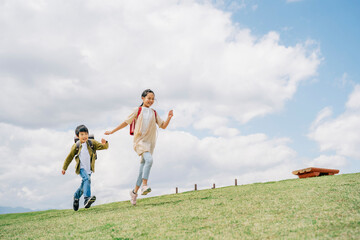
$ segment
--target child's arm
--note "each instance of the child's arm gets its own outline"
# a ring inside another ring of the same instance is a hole
[[[173,116],[173,110],[170,110],[168,114],[168,118],[167,119],[161,126],[162,129],[166,129],[169,124],[171,119]]]
[[[104,140],[106,139],[101,139],[101,143],[95,140],[93,140],[94,145],[96,150],[99,150],[108,149],[109,146],[108,141]]]
[[[129,124],[125,122],[122,123],[117,127],[111,131],[107,131],[103,134],[108,135],[109,135],[114,133],[119,130],[127,126]]]
[[[139,112],[139,108],[137,107],[138,108],[134,108],[132,113],[125,119],[126,120],[114,129],[111,131],[107,131],[103,134],[108,135],[109,135],[114,133],[119,130],[126,127],[128,125],[132,123],[133,121],[137,116]]]
[[[64,162],[62,170],[62,173],[64,176],[69,165],[73,159],[75,155],[75,151],[76,145],[75,143],[72,147],[70,152]]]

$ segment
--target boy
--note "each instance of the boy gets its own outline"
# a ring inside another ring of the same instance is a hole
[[[63,166],[62,173],[64,176],[69,165],[75,156],[76,165],[75,168],[75,172],[82,177],[82,182],[80,186],[77,190],[74,195],[73,206],[74,211],[77,211],[79,208],[79,200],[83,193],[84,195],[84,208],[90,208],[91,204],[95,202],[96,198],[95,196],[91,196],[91,175],[95,170],[96,150],[102,150],[108,148],[108,143],[105,139],[101,139],[101,144],[95,140],[90,140],[87,127],[84,125],[80,125],[75,129],[75,133],[78,138],[80,143],[76,143],[73,145],[69,154],[65,160]]]

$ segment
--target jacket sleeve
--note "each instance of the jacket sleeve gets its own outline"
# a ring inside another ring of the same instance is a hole
[[[75,143],[72,147],[70,152],[66,158],[63,165],[63,170],[67,170],[67,169],[69,165],[72,161],[76,153],[75,154],[76,149],[76,145]]]
[[[107,142],[104,144],[101,143],[95,140],[93,140],[93,143],[96,150],[101,150],[108,149],[109,143]]]

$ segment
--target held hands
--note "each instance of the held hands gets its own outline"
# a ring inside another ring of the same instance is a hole
[[[112,131],[107,131],[103,134],[108,135],[112,134]]]

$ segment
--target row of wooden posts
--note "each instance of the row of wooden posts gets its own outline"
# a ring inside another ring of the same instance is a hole
[[[197,191],[197,184],[194,185],[194,190]],[[235,179],[235,186],[237,186],[237,179]],[[215,189],[215,183],[213,183],[213,185],[212,189]],[[176,187],[176,195],[178,192],[178,187]]]

